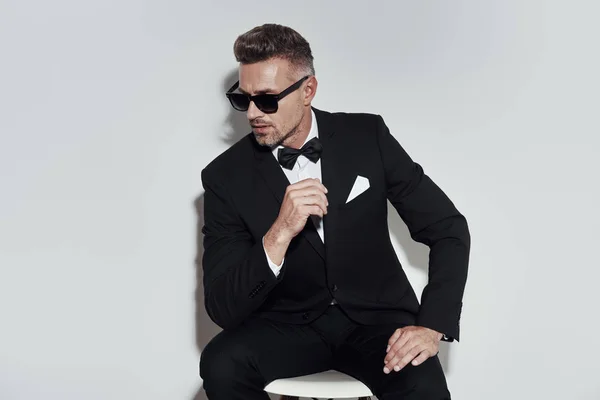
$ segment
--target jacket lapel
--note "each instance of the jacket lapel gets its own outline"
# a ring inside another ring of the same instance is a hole
[[[323,183],[328,190],[327,196],[329,203],[328,214],[325,219],[330,218],[331,211],[335,211],[339,205],[344,204],[348,195],[352,184],[356,176],[352,174],[352,164],[347,152],[344,148],[345,143],[341,140],[343,137],[343,132],[335,132],[340,129],[336,125],[332,114],[314,109],[319,129],[319,135],[323,148],[321,156],[321,171]]]
[[[349,152],[344,150],[343,134],[335,131],[340,129],[336,125],[333,114],[313,108],[317,120],[319,135],[323,148],[321,156],[321,168],[322,182],[328,190],[327,196],[329,204],[328,214],[324,216],[325,245],[321,239],[311,219],[308,220],[305,228],[301,233],[315,249],[324,260],[326,244],[331,242],[338,215],[338,207],[344,204],[356,175],[352,173],[352,160],[348,157]],[[290,184],[285,174],[269,148],[259,145],[252,137],[255,148],[255,152],[257,159],[257,169],[277,201],[278,207],[282,204],[286,188]]]
[[[314,109],[319,126],[319,135],[322,141],[323,149],[321,160],[321,172],[324,186],[328,189],[327,198],[329,203],[328,212],[323,221],[325,234],[325,244],[330,243],[334,243],[335,239],[338,220],[340,218],[339,207],[345,203],[350,191],[356,177],[355,166],[351,158],[351,152],[346,149],[348,142],[343,140],[344,132],[340,129],[346,129],[335,123],[335,118],[332,114]]]
[[[290,184],[285,174],[269,148],[260,145],[253,139],[255,147],[255,153],[257,160],[257,169],[264,179],[265,183],[273,194],[277,201],[278,207],[281,207],[286,189]],[[325,247],[311,219],[309,218],[305,227],[301,233],[323,259],[325,259]]]

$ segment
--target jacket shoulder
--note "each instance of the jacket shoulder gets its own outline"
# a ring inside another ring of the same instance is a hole
[[[204,167],[201,174],[204,181],[207,178],[212,181],[219,180],[225,180],[234,177],[234,174],[238,173],[245,168],[245,164],[249,164],[254,156],[254,149],[252,133],[249,133],[218,155]]]
[[[320,113],[322,117],[329,119],[336,127],[351,131],[359,130],[372,129],[383,120],[380,115],[374,113],[360,112],[330,112],[318,110],[315,110],[316,113]]]

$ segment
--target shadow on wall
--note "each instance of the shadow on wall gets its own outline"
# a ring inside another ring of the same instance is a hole
[[[204,304],[203,275],[202,265],[203,249],[202,241],[203,241],[202,227],[204,226],[204,193],[194,201],[194,206],[197,214],[196,237],[196,255],[195,259],[196,277],[195,304],[195,331],[196,343],[199,353],[201,353],[203,349],[213,337],[221,331],[221,328],[216,325],[209,317],[205,309]],[[204,391],[201,386],[194,398],[194,400],[206,399]]]
[[[196,301],[196,343],[200,352],[208,343],[221,329],[209,319],[204,306],[204,295],[202,279],[202,273],[203,239],[202,228],[204,224],[204,193],[194,201],[194,206],[197,216],[196,249],[196,254],[195,261],[197,282],[195,295]],[[225,133],[222,140],[230,146],[246,135],[250,130],[248,122],[246,118],[245,113],[237,111],[230,107],[230,111],[225,121]],[[222,85],[224,94],[236,81],[238,76],[237,68],[227,74],[224,79]]]
[[[225,128],[225,133],[222,139],[226,144],[230,146],[234,144],[243,137],[250,133],[251,129],[245,113],[236,110],[232,108],[227,99],[226,100],[229,111],[224,122]],[[238,79],[238,70],[234,69],[227,74],[223,82],[223,93],[225,93]]]
[[[197,215],[196,236],[196,254],[195,258],[196,278],[195,303],[195,314],[196,344],[199,352],[222,330],[210,318],[205,309],[204,300],[202,260],[203,254],[203,239],[202,228],[204,225],[204,194],[200,194],[194,202],[194,207]],[[229,147],[245,136],[250,132],[250,127],[244,112],[240,112],[233,109],[226,100],[229,111],[224,122],[224,134],[220,137]],[[237,68],[227,73],[222,82],[223,94],[238,80],[238,71]],[[193,400],[206,400],[206,394],[201,387],[193,398]]]
[[[202,279],[203,272],[202,271],[203,239],[202,228],[204,224],[204,194],[202,194],[193,202],[197,217],[196,242],[196,250],[195,263],[197,280],[195,297],[196,301],[196,344],[200,352],[208,343],[221,329],[215,324],[212,321],[207,314],[204,305],[204,293]],[[230,107],[230,111],[225,121],[225,134],[221,137],[224,142],[231,146],[250,131],[249,125],[245,117],[245,113],[237,111]],[[224,79],[222,85],[224,94],[236,81],[238,73],[236,69],[227,74]]]

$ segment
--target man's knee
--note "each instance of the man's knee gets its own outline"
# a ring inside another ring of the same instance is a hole
[[[400,371],[399,374],[408,374],[401,379],[395,380],[392,378],[389,382],[388,387],[384,390],[384,394],[380,397],[383,400],[449,400],[451,399],[444,373],[437,356],[427,360],[422,364],[418,366],[407,365],[404,371]]]
[[[241,373],[251,365],[251,355],[249,347],[241,343],[230,340],[222,333],[214,338],[203,350],[201,354],[200,365],[200,376],[204,382],[205,387],[217,385],[215,386],[231,385],[236,379],[245,374]]]

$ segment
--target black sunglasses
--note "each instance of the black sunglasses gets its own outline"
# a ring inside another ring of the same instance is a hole
[[[257,108],[263,112],[269,114],[277,112],[278,108],[278,101],[298,89],[304,81],[310,77],[310,75],[304,77],[278,94],[262,94],[251,96],[241,93],[233,93],[239,86],[239,81],[234,84],[227,92],[226,95],[230,102],[233,108],[239,111],[247,111],[251,102],[254,102]]]

